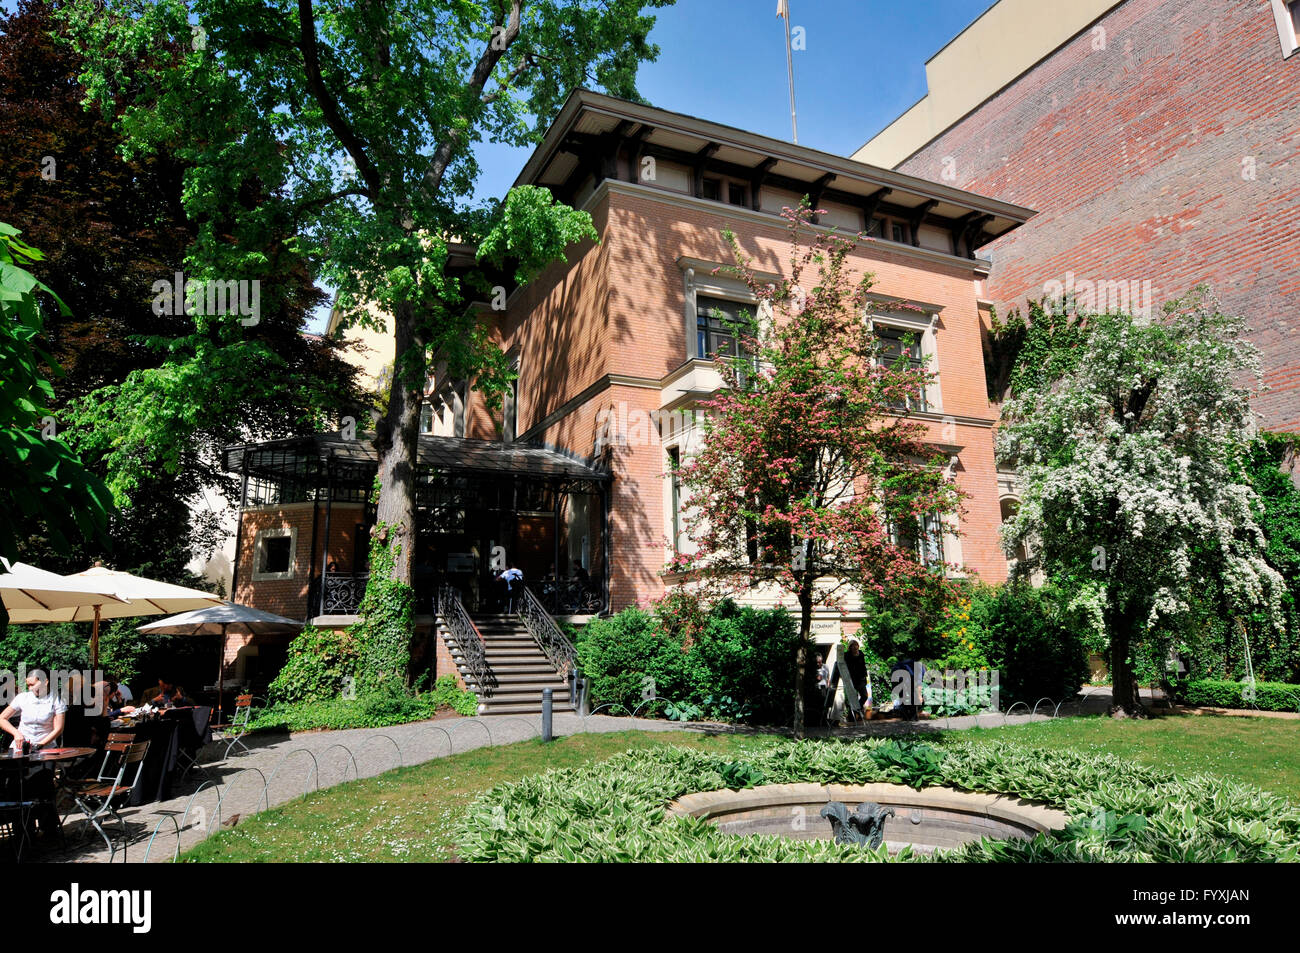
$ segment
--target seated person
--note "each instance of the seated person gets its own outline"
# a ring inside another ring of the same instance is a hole
[[[158,687],[148,689],[143,693],[142,700],[143,704],[150,704],[157,708],[165,708],[187,706],[192,706],[193,702],[186,696],[183,688],[169,681],[164,677],[160,677]]]
[[[23,741],[29,742],[34,750],[54,744],[64,731],[67,709],[67,703],[51,691],[48,678],[43,671],[36,670],[27,675],[26,684],[28,690],[17,695],[11,704],[0,713],[0,729],[14,737],[11,747],[20,747]],[[15,726],[8,720],[15,714],[20,716],[19,724]]]

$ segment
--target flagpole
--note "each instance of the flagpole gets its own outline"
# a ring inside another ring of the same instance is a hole
[[[791,34],[788,0],[779,0],[777,15],[785,19],[785,29],[787,53],[787,63],[792,129],[792,140],[794,144],[798,144],[797,129],[797,122],[793,73]]]

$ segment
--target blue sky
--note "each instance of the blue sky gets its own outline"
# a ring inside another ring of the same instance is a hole
[[[924,62],[991,5],[991,0],[789,0],[792,26],[804,28],[806,48],[793,53],[800,144],[833,153],[849,155],[926,93]],[[642,67],[637,85],[650,104],[778,138],[791,137],[783,22],[775,16],[777,0],[678,0],[676,5],[659,11],[651,38],[662,50],[658,60]],[[476,193],[481,197],[502,195],[527,160],[528,151],[484,145],[479,154],[484,173]]]

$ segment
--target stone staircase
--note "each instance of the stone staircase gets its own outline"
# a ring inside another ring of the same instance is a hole
[[[497,681],[490,696],[471,684],[470,688],[479,695],[480,715],[539,714],[542,708],[542,689],[552,688],[553,711],[574,711],[569,684],[561,677],[518,617],[504,614],[480,614],[472,617],[484,640],[487,664]],[[462,675],[469,681],[469,674],[462,666]]]

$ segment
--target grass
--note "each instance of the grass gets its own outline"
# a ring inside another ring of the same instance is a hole
[[[1118,721],[1102,717],[1062,719],[1011,727],[960,732],[969,739],[994,738],[1050,749],[1068,748],[1086,753],[1106,753],[1183,774],[1209,773],[1240,780],[1300,803],[1300,720],[1202,715],[1179,715],[1133,721]]]
[[[184,861],[247,862],[424,862],[452,859],[451,830],[459,812],[480,792],[500,783],[555,768],[573,767],[605,759],[624,751],[672,744],[715,752],[741,754],[777,740],[772,736],[633,731],[607,734],[584,734],[558,739],[546,745],[537,739],[504,746],[477,749],[316,792],[244,820],[235,829],[219,831],[181,856]]]
[[[185,861],[254,862],[426,861],[451,859],[455,854],[450,834],[456,819],[475,795],[497,784],[554,768],[577,767],[628,750],[675,744],[726,754],[740,754],[777,741],[771,735],[709,735],[681,732],[626,732],[568,737],[544,745],[538,740],[471,751],[317,792],[241,822],[235,829],[217,833],[182,856]],[[1300,802],[1300,721],[1206,716],[1177,716],[1140,721],[1116,721],[1102,717],[1065,719],[1012,727],[959,732],[960,737],[971,740],[1006,740],[1034,747],[1108,753],[1183,774],[1209,773],[1240,780]]]

